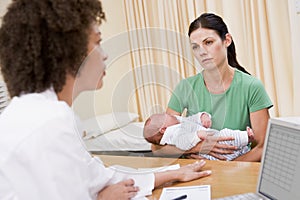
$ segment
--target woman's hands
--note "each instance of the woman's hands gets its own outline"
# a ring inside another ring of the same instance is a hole
[[[127,179],[129,180],[122,181],[116,184],[111,185],[106,187],[98,193],[98,200],[108,200],[106,199],[115,200],[128,200],[135,196],[139,190],[139,188],[134,186],[134,180],[132,179]]]
[[[153,154],[159,156],[163,156],[167,155],[175,157],[176,156],[180,156],[184,154],[189,154],[186,157],[197,159],[202,159],[204,158],[198,155],[199,154],[207,154],[221,160],[226,160],[226,158],[221,154],[230,154],[234,152],[237,148],[237,147],[229,145],[217,143],[221,141],[233,140],[235,138],[231,137],[217,137],[212,135],[212,133],[205,134],[199,136],[201,140],[198,144],[188,151],[183,151],[172,145],[153,145],[152,143],[152,150]]]
[[[219,137],[213,136],[213,133],[210,133],[206,131],[198,131],[198,136],[201,140],[198,144],[188,151],[188,153],[191,153],[190,157],[196,159],[202,159],[202,157],[198,155],[199,153],[203,154],[207,154],[212,156],[220,160],[226,160],[226,158],[221,154],[230,154],[234,152],[237,148],[237,147],[229,145],[223,144],[218,143],[221,141],[235,140],[234,139],[233,137]]]

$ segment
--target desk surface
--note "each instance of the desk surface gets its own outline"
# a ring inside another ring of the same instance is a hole
[[[183,183],[173,183],[172,185],[164,186],[165,187],[185,186],[200,185],[211,185],[211,199],[216,198],[242,193],[251,192],[255,192],[256,189],[257,179],[259,173],[260,163],[255,162],[219,161],[208,161],[203,169],[204,170],[212,170],[212,175],[192,181]],[[116,156],[98,155],[104,163],[104,164],[108,166],[116,164],[135,168],[139,168],[144,167],[144,168],[159,167],[175,164],[185,165],[196,161],[195,160],[189,159],[162,158],[152,157],[140,157],[120,156]],[[158,200],[162,191],[162,187],[154,190],[152,196],[148,197],[151,200]]]

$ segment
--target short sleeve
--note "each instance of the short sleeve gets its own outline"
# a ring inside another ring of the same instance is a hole
[[[272,107],[273,105],[263,85],[260,80],[256,79],[252,82],[249,89],[249,96],[250,98],[248,102],[249,104],[249,111],[252,112],[253,112],[266,108],[268,109]]]

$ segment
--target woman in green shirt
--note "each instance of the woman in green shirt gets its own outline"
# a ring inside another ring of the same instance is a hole
[[[245,130],[247,126],[251,127],[255,134],[255,147],[248,153],[237,158],[236,160],[251,161],[260,161],[262,154],[265,134],[269,117],[268,109],[272,107],[272,103],[261,82],[256,78],[252,76],[237,62],[235,48],[233,40],[222,18],[213,14],[205,13],[190,24],[189,33],[190,40],[194,55],[203,68],[202,72],[196,75],[183,80],[177,85],[169,102],[168,106],[167,113],[175,115],[181,115],[184,109],[187,109],[187,115],[191,115],[199,112],[207,112],[212,114],[212,128],[220,130],[224,128]],[[225,137],[221,138],[214,138],[214,142],[209,141],[211,145],[207,147],[208,142],[205,143],[205,138],[194,148],[187,152],[183,152],[172,146],[162,147],[157,145],[152,147],[153,152],[158,155],[165,154],[175,154],[204,152],[219,159],[226,159],[222,156],[218,156],[217,153],[225,154],[231,152],[235,147],[217,143],[224,140],[231,140],[232,138]],[[198,155],[192,155],[193,158],[198,158]]]

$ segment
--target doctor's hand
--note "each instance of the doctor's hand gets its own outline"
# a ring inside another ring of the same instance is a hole
[[[202,170],[202,169],[206,163],[204,160],[200,160],[202,161],[197,161],[191,164],[186,165],[179,168],[180,169],[173,170],[169,170],[161,172],[158,172],[154,173],[155,179],[155,185],[154,183],[155,188],[160,186],[168,182],[175,182],[173,181],[185,182],[197,179],[208,176],[212,173],[210,170]]]
[[[139,188],[134,186],[134,180],[130,179],[127,179],[129,180],[122,181],[116,184],[111,185],[106,187],[98,193],[98,197],[97,200],[108,200],[106,199],[113,200],[128,200],[132,198],[136,195],[139,190]]]
[[[212,173],[210,172],[212,171],[208,170],[203,171],[202,169],[206,163],[204,160],[202,160],[195,162],[196,163],[186,165],[181,167],[177,170],[178,181],[183,182],[190,181],[196,179],[202,178],[203,177],[208,176]]]

